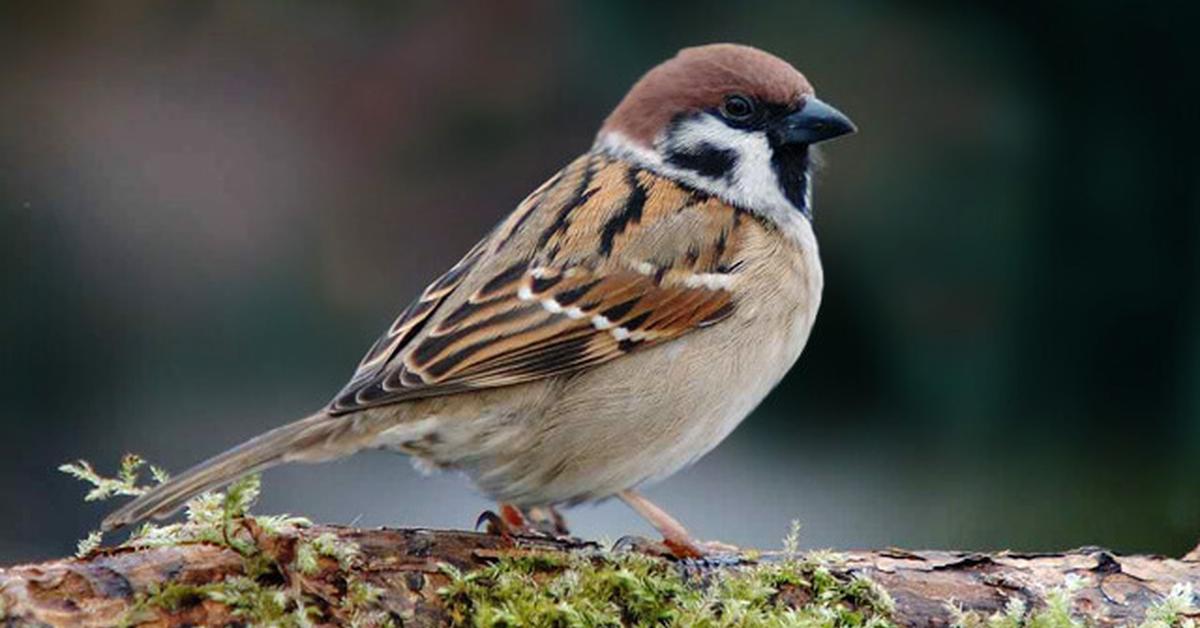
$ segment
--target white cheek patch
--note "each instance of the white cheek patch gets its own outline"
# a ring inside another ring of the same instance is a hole
[[[774,223],[793,238],[799,238],[799,231],[807,220],[801,211],[785,197],[772,162],[773,151],[764,132],[731,128],[712,114],[703,114],[673,125],[670,137],[662,136],[655,142],[656,150],[651,150],[635,143],[617,132],[608,131],[597,138],[596,148],[616,157],[719,197],[734,205],[751,211]],[[669,150],[676,153],[699,152],[713,149],[731,152],[737,158],[732,170],[715,177],[704,176],[699,172],[664,161],[662,155]],[[811,191],[811,185],[805,191],[806,201]]]
[[[703,182],[718,195],[726,196],[744,207],[792,212],[796,209],[784,196],[772,162],[773,153],[765,132],[731,128],[715,116],[704,114],[675,125],[673,135],[659,142],[661,148],[669,148],[675,150],[699,150],[705,145],[718,149],[730,151],[737,157],[733,170],[720,178],[708,178],[695,173],[691,178]]]

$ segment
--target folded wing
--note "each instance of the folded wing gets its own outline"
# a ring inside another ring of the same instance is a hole
[[[372,347],[353,378],[329,407],[334,413],[468,390],[514,385],[588,368],[673,339],[727,318],[736,306],[730,287],[737,276],[739,243],[754,221],[710,197],[679,188],[651,174],[611,160],[587,158],[562,172],[528,198],[513,215],[444,275],[428,287]]]

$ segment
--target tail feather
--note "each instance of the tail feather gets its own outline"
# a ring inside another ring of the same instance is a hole
[[[221,487],[244,475],[262,470],[292,460],[322,460],[344,453],[337,445],[335,436],[344,429],[344,422],[322,412],[272,430],[199,464],[142,495],[112,513],[102,521],[102,527],[106,532],[150,518],[165,518],[181,508],[189,499],[203,492]]]

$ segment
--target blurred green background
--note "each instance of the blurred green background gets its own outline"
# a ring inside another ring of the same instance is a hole
[[[898,546],[1041,549],[1097,544],[1121,550],[1180,554],[1200,539],[1200,121],[1195,3],[1007,2],[492,2],[455,3],[218,2],[4,3],[0,15],[0,563],[66,554],[108,508],[81,502],[83,486],[53,470],[62,461],[82,456],[110,469],[123,451],[136,451],[175,471],[327,402],[395,312],[543,179],[589,146],[600,120],[641,73],[685,45],[725,40],[753,44],[789,60],[862,129],[858,135],[827,146],[815,217],[827,274],[825,301],[809,349],[779,389],[717,452],[648,492],[705,538],[772,547],[798,517],[805,546]],[[453,474],[423,479],[395,454],[369,453],[336,463],[268,472],[263,510],[301,512],[321,521],[468,527],[487,504]],[[618,503],[570,511],[578,533],[613,537],[650,530]]]

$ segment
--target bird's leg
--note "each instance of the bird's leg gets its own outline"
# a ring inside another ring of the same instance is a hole
[[[529,523],[521,509],[511,504],[502,502],[499,505],[500,517],[513,531],[520,532],[526,532],[529,528]]]
[[[736,552],[738,548],[726,544],[711,542],[705,543],[695,540],[680,522],[638,492],[631,489],[618,493],[618,497],[656,528],[663,537],[663,544],[676,558],[699,558],[710,554]]]
[[[618,497],[656,528],[663,538],[663,543],[672,555],[678,558],[701,558],[705,553],[698,542],[692,538],[690,534],[682,524],[662,509],[634,490],[626,490],[618,493]]]

